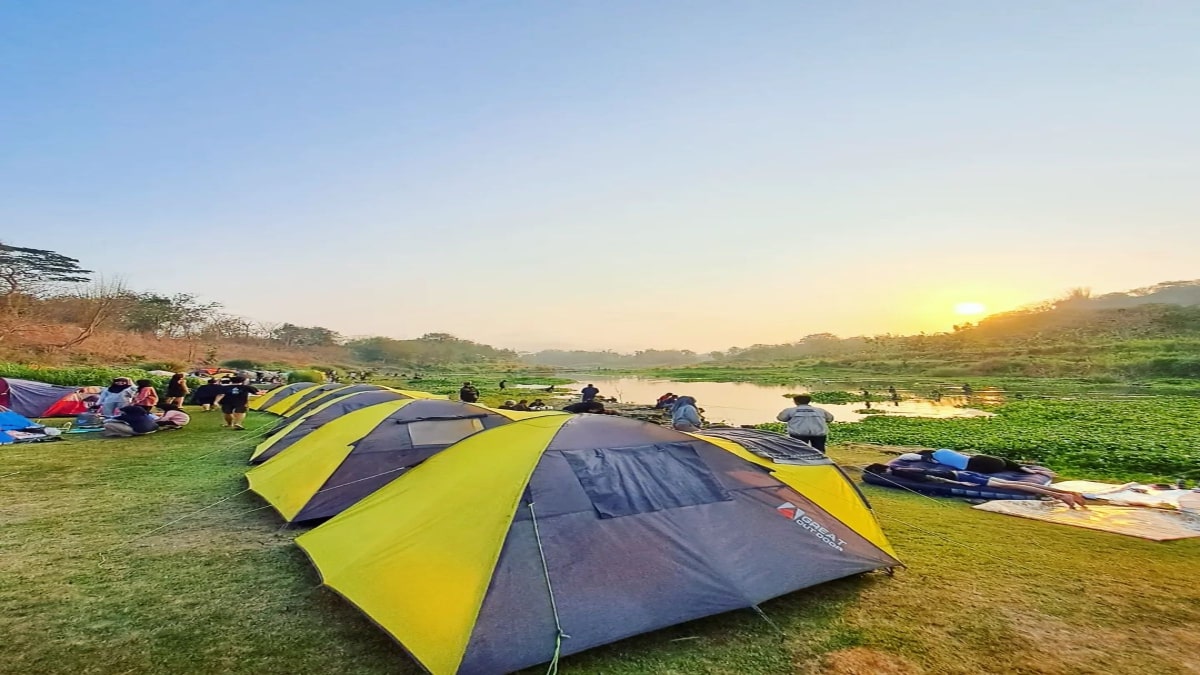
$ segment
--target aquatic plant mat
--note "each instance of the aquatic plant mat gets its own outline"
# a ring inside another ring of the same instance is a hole
[[[1058,502],[1033,501],[997,500],[974,506],[979,510],[1141,538],[1156,541],[1167,541],[1200,537],[1200,519],[1194,519],[1180,513],[1144,507],[1093,505],[1085,509],[1072,510]]]

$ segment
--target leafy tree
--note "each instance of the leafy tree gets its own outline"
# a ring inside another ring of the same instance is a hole
[[[78,260],[47,250],[11,246],[0,242],[0,294],[7,296],[19,294],[36,296],[45,291],[48,286],[57,283],[80,283],[89,281],[92,271],[80,268]]]
[[[341,339],[340,335],[334,331],[323,327],[304,327],[289,323],[284,323],[273,331],[272,338],[290,347],[323,346],[329,346],[337,344]]]
[[[130,330],[162,337],[188,338],[197,336],[215,317],[215,313],[220,307],[220,303],[202,303],[193,294],[176,294],[172,296],[165,296],[152,293],[144,293],[134,296],[134,301],[125,316],[125,327]]]
[[[35,301],[45,297],[58,284],[88,282],[91,271],[80,268],[78,260],[47,250],[12,246],[0,242],[0,338],[29,328],[29,309]]]

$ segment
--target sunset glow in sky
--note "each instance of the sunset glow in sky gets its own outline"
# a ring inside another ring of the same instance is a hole
[[[699,351],[794,340],[810,333],[864,334],[934,331],[1087,286],[1101,293],[1200,276],[1200,88],[1200,3],[792,2],[397,3],[392,1],[237,3],[199,2],[9,3],[0,8],[0,241],[60,251],[137,289],[197,293],[245,317],[328,327],[345,334],[411,337],[435,330],[514,348],[691,348]]]

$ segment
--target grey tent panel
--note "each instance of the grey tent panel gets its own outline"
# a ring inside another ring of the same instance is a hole
[[[813,466],[834,464],[832,460],[805,442],[784,435],[762,430],[718,427],[704,429],[700,434],[733,441],[760,457],[778,464]]]
[[[261,455],[249,461],[253,464],[263,463],[287,449],[313,431],[331,421],[351,412],[380,403],[408,398],[407,396],[386,390],[380,391],[369,391],[349,396],[311,415],[277,441]],[[279,426],[280,430],[289,423],[285,423]]]
[[[77,388],[15,378],[3,378],[3,382],[7,387],[7,400],[6,407],[20,415],[31,418],[40,417],[56,403],[65,397],[75,392]]]
[[[607,519],[587,511],[542,518],[538,499],[540,485],[531,481],[530,496],[535,504],[542,544],[563,630],[572,637],[563,640],[562,653],[566,655],[679,623],[753,605],[815,584],[898,563],[885,553],[787,486],[734,491],[732,500]],[[509,672],[551,660],[555,646],[555,625],[548,599],[547,582],[525,502],[511,528],[459,673]],[[809,519],[798,523],[797,511]]]
[[[317,396],[304,403],[296,406],[289,410],[284,418],[284,424],[292,422],[309,413],[313,410],[328,402],[328,398]],[[337,398],[353,394],[372,391],[385,391],[385,388],[378,385],[366,384],[357,384],[342,387],[343,388],[326,392],[327,396]],[[405,395],[397,394],[398,398],[412,398]]]
[[[732,499],[688,443],[667,443],[628,448],[605,448],[567,451],[563,454],[601,518],[612,518]]]
[[[264,394],[265,399],[259,405],[259,409],[264,409],[281,401],[285,398],[299,391],[312,388],[317,385],[310,383],[293,383],[271,390]]]

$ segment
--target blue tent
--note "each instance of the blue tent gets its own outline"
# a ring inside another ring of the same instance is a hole
[[[41,429],[43,426],[38,424],[18,413],[0,408],[0,444],[5,444],[14,443],[14,438],[6,432],[11,431],[18,431],[30,429]]]

